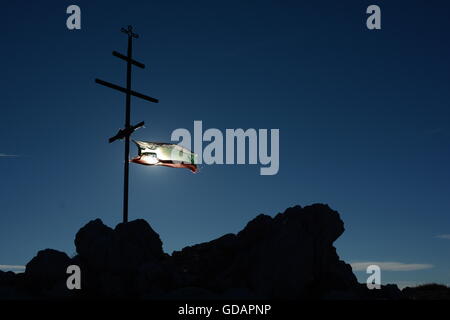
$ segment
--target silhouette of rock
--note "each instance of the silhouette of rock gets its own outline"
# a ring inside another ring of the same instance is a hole
[[[0,270],[0,286],[10,286],[15,284],[15,279],[16,281],[15,275],[12,271],[4,272]]]
[[[432,283],[426,284],[413,287],[407,287],[402,290],[402,292],[406,298],[413,300],[450,300],[450,287],[443,285]]]
[[[66,253],[51,249],[46,249],[39,252],[31,261],[27,263],[24,275],[24,286],[29,289],[31,293],[37,296],[58,296],[65,297],[68,292],[62,292],[66,290],[66,281],[67,275],[66,271],[68,266],[71,264],[71,260]]]
[[[13,300],[30,298],[25,291],[26,291],[23,287],[23,274],[16,274],[10,271],[6,272],[0,271],[0,299],[3,300],[9,299]]]
[[[0,298],[119,298],[178,299],[318,299],[401,299],[406,296],[394,285],[383,286],[381,290],[368,290],[366,286],[358,283],[349,264],[339,259],[333,243],[344,231],[344,225],[337,212],[322,203],[305,207],[295,206],[273,217],[261,214],[252,220],[238,234],[228,234],[209,242],[187,247],[170,255],[164,253],[159,235],[142,219],[120,224],[114,229],[107,226],[99,219],[91,221],[79,230],[75,238],[77,255],[71,259],[64,253],[49,249],[41,251],[28,263],[24,274],[19,274],[0,272]],[[70,291],[66,287],[66,269],[69,264],[79,265],[81,270],[81,290]],[[421,296],[411,290],[407,292],[409,297]]]
[[[99,270],[109,267],[107,266],[112,263],[112,246],[114,242],[114,233],[112,228],[105,226],[99,218],[91,221],[79,230],[75,238],[75,242],[76,250],[79,256],[79,260],[87,267]]]
[[[165,255],[162,248],[162,242],[159,236],[150,226],[145,220],[140,219],[117,225],[114,231],[115,237],[115,244],[114,251],[116,255],[118,266],[125,270],[135,270],[145,263],[158,261],[162,259]]]
[[[155,270],[159,265],[160,261],[165,257],[159,235],[154,231],[146,221],[141,219],[117,225],[114,230],[104,225],[100,218],[90,222],[78,231],[75,240],[75,244],[78,255],[74,259],[78,261],[83,272],[82,285],[90,296],[122,297],[135,296],[141,292],[138,287],[143,285],[135,280],[143,267],[153,264]]]
[[[340,261],[332,244],[345,230],[338,214],[327,206],[319,204],[303,208],[296,206],[272,218],[266,215],[260,215],[248,223],[246,227],[236,235],[228,235],[207,243],[185,248],[180,252],[173,252],[174,263],[179,267],[179,272],[188,275],[185,280],[189,286],[206,288],[215,292],[224,292],[233,288],[247,288],[255,297],[288,299],[320,297],[326,292],[332,290],[356,290],[358,283],[349,265]]]

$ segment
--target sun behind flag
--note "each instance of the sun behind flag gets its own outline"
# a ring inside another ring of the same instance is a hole
[[[157,166],[164,166],[178,168],[186,168],[195,173],[199,172],[196,163],[196,155],[189,150],[178,145],[174,144],[151,142],[132,140],[138,146],[138,156],[129,161],[132,162],[144,165]]]

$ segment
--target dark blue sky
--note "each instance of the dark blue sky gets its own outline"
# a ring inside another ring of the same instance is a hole
[[[409,264],[431,264],[432,268],[415,271],[382,273],[382,282],[416,283],[431,282],[450,283],[450,240],[435,237],[450,232],[450,87],[449,5],[443,1],[157,1],[42,1],[36,2],[14,1],[2,6],[1,90],[0,153],[17,157],[0,156],[1,193],[0,198],[0,265],[24,265],[38,250],[50,247],[72,254],[74,234],[89,220],[98,217],[112,227],[121,221],[123,144],[106,142],[124,123],[124,95],[94,84],[95,77],[124,85],[125,64],[110,54],[112,50],[126,52],[126,37],[118,30],[131,23],[141,37],[134,43],[135,58],[148,65],[145,70],[136,69],[133,76],[134,89],[161,99],[158,105],[136,99],[132,100],[132,122],[146,121],[146,128],[137,131],[134,137],[142,140],[169,141],[171,132],[177,128],[193,129],[193,120],[202,120],[204,128],[280,128],[280,172],[274,176],[259,176],[259,165],[202,166],[200,174],[194,175],[187,170],[132,165],[130,173],[130,219],[145,218],[160,235],[168,252],[242,229],[258,213],[273,215],[295,204],[326,203],[340,212],[347,230],[336,243],[339,255],[347,261],[391,261]],[[370,31],[365,27],[366,9],[369,4],[379,4],[382,11],[382,30]],[[70,32],[66,27],[66,7],[71,4],[80,5],[82,13],[82,30]],[[358,276],[364,282],[364,272]]]

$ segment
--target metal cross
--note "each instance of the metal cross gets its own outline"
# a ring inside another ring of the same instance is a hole
[[[121,27],[122,32],[128,34],[128,43],[127,54],[126,56],[115,51],[112,52],[114,56],[127,62],[126,84],[126,88],[99,79],[95,79],[95,82],[104,86],[108,87],[126,94],[125,109],[125,126],[113,137],[109,139],[110,143],[120,139],[125,139],[124,166],[124,186],[123,209],[123,221],[124,223],[128,222],[128,196],[129,174],[129,153],[130,137],[133,132],[144,125],[144,122],[141,122],[136,125],[131,125],[131,95],[154,103],[159,103],[159,100],[135,91],[131,89],[131,69],[132,65],[144,68],[144,64],[137,61],[132,58],[132,38],[138,38],[138,34],[133,33],[132,25],[126,29]]]

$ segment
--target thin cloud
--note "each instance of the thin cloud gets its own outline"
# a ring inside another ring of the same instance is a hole
[[[436,238],[443,239],[450,239],[450,234],[440,234],[442,235],[437,235]]]
[[[4,269],[9,270],[25,270],[26,267],[21,265],[0,265],[0,270]]]
[[[351,263],[353,271],[366,271],[368,266],[372,265],[376,265],[380,267],[381,271],[413,271],[429,269],[435,267],[431,264],[410,264],[398,262],[381,262],[371,261],[369,262],[355,262]]]
[[[18,157],[18,155],[7,154],[1,153],[0,152],[0,157]]]

